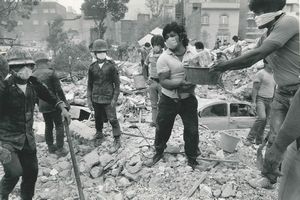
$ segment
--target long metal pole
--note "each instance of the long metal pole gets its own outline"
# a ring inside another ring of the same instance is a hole
[[[75,176],[76,181],[79,195],[79,199],[81,200],[85,200],[84,196],[81,182],[80,177],[79,171],[76,159],[72,142],[69,130],[69,126],[66,121],[64,123],[65,127],[65,131],[67,138],[68,143],[70,151],[71,157],[72,162]]]

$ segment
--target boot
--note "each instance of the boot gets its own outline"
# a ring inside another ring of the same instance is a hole
[[[100,140],[104,138],[104,133],[103,135],[102,131],[97,131],[95,137],[96,140]]]
[[[153,157],[152,160],[153,161],[146,165],[149,167],[152,167],[153,166],[159,161],[163,158],[163,153],[157,152],[156,153]]]
[[[120,137],[119,136],[114,138],[114,142],[113,145],[109,151],[111,154],[115,153],[121,146]]]
[[[55,153],[56,153],[56,154],[60,159],[60,157],[64,157],[68,154],[68,150],[63,147],[62,147],[58,149],[57,149]]]
[[[194,170],[199,166],[199,163],[194,159],[188,158],[188,164],[191,168],[192,166],[193,171]]]
[[[48,150],[50,154],[54,154],[57,149],[57,146],[53,144],[49,145],[48,146]]]

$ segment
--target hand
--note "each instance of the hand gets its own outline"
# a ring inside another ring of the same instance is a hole
[[[68,111],[69,111],[71,107],[70,108],[70,104],[66,101],[67,102],[63,102],[65,103],[65,107],[67,110]]]
[[[217,63],[213,64],[213,65],[210,69],[209,71],[212,72],[224,72],[228,69],[225,68],[225,62],[221,62]]]
[[[10,162],[11,160],[11,153],[8,149],[1,147],[0,148],[0,161],[4,164],[6,164]]]
[[[114,107],[116,107],[117,103],[117,101],[113,99],[111,102],[111,106]]]
[[[264,160],[262,174],[269,179],[272,184],[276,183],[277,181],[277,177],[282,176],[282,175],[279,170],[280,163],[282,162],[283,158],[284,152],[281,151],[276,144],[275,142],[270,148],[267,148],[267,150],[265,154],[265,158]]]
[[[93,105],[91,100],[89,97],[87,100],[88,108],[92,111],[94,111]]]
[[[257,110],[256,109],[256,103],[254,102],[252,102],[251,107],[252,105],[253,109]]]
[[[64,122],[66,120],[69,125],[71,122],[71,116],[69,112],[64,108],[63,108],[61,112],[62,118]]]

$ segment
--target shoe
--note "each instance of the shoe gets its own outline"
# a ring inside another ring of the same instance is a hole
[[[150,127],[156,127],[157,126],[155,122],[151,122],[150,125]]]
[[[69,153],[68,150],[63,147],[58,149],[57,148],[56,152],[55,152],[58,157],[64,157]]]
[[[48,150],[50,154],[55,154],[56,149],[57,151],[57,146],[52,144],[53,145],[48,145]]]
[[[245,146],[249,146],[255,143],[253,142],[255,141],[247,139],[243,142]]]
[[[199,163],[194,159],[188,159],[188,164],[191,168],[192,166],[193,171],[194,170],[198,167],[196,166],[199,166]]]
[[[121,146],[120,138],[119,137],[115,137],[113,145],[110,149],[109,152],[111,154],[115,153],[117,150],[118,152],[118,150]]]
[[[150,167],[154,166],[157,162],[163,158],[163,153],[157,153],[153,156],[152,160],[153,161],[149,163],[148,166],[149,167]]]
[[[99,140],[104,138],[104,134],[102,132],[98,131],[97,130],[95,137],[95,139]]]
[[[249,180],[248,182],[250,185],[251,186],[254,188],[260,188],[271,189],[275,188],[272,186],[274,186],[270,181],[270,180],[265,177],[260,177],[258,178]]]

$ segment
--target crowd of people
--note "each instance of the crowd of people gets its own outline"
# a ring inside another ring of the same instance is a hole
[[[176,22],[169,23],[163,29],[162,35],[153,36],[150,43],[146,43],[140,52],[141,58],[142,74],[147,81],[152,111],[152,120],[150,125],[156,128],[154,145],[155,153],[149,167],[153,166],[163,158],[165,149],[171,135],[176,115],[180,116],[184,125],[183,133],[184,147],[188,165],[195,169],[199,167],[197,158],[201,153],[199,146],[199,135],[197,110],[198,104],[195,94],[196,85],[186,80],[184,67],[191,64],[197,64],[201,67],[210,67],[210,71],[219,72],[243,69],[251,66],[260,60],[264,60],[264,68],[257,73],[253,82],[252,100],[258,114],[257,118],[245,142],[246,145],[267,143],[267,149],[264,160],[261,178],[256,181],[258,187],[267,188],[276,183],[280,176],[278,200],[299,200],[300,192],[298,185],[300,181],[300,158],[299,147],[300,137],[298,117],[300,116],[300,79],[299,20],[285,14],[282,10],[285,5],[285,0],[250,0],[249,7],[255,14],[258,28],[267,30],[261,37],[255,48],[243,54],[238,36],[233,36],[234,47],[229,60],[226,53],[220,51],[221,41],[217,40],[215,46],[215,55],[208,51],[200,41],[196,42],[194,47],[190,45],[185,28]],[[25,50],[19,47],[12,47],[7,53],[6,58],[0,56],[0,159],[4,168],[4,175],[0,183],[0,200],[8,200],[10,194],[22,176],[21,200],[30,200],[34,197],[35,184],[38,177],[38,168],[37,151],[32,128],[34,117],[34,105],[38,104],[39,110],[43,115],[45,123],[45,136],[49,153],[56,153],[59,157],[65,156],[68,152],[64,145],[64,126],[70,123],[69,105],[66,99],[55,70],[49,67],[49,59],[45,53],[37,52],[33,57]],[[87,100],[88,106],[95,116],[96,133],[95,137],[96,145],[100,145],[104,138],[103,129],[103,122],[111,123],[114,141],[109,153],[116,153],[121,146],[121,131],[116,112],[117,101],[120,91],[120,79],[118,70],[114,61],[107,56],[108,48],[105,40],[97,39],[89,48],[94,57],[88,71]],[[270,132],[264,137],[264,129],[270,115]],[[55,124],[56,132],[56,144],[54,141],[53,130]],[[223,40],[223,45],[228,46],[228,42]],[[199,54],[208,56],[199,58]]]

